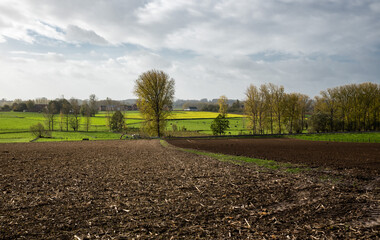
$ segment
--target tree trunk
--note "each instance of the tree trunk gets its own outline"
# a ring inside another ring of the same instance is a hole
[[[157,116],[156,120],[157,128],[157,136],[160,137],[160,120]]]
[[[270,120],[271,118],[271,134],[273,134],[273,114],[272,111],[270,115],[271,115]]]

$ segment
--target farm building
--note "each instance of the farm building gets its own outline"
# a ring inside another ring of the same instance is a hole
[[[111,106],[102,105],[99,107],[99,111],[108,111],[106,110],[113,111],[134,111],[138,110],[137,105],[135,104],[131,105],[109,105]]]
[[[197,107],[189,107],[186,109],[183,110],[185,111],[198,111]]]

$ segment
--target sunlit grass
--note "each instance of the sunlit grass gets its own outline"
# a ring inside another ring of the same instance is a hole
[[[65,132],[55,131],[51,133],[51,137],[47,138],[41,138],[36,140],[36,142],[40,142],[63,141],[79,141],[84,139],[93,140],[103,140],[120,139],[121,133],[103,132],[97,132],[93,131],[87,132]],[[21,133],[6,133],[0,134],[0,143],[23,142],[29,142],[35,138],[31,133],[27,132]]]
[[[344,142],[365,142],[380,143],[380,133],[378,132],[364,132],[362,133],[344,133],[322,134],[316,134],[294,135],[290,135],[286,137],[291,138],[306,140],[315,141],[323,141]]]
[[[27,133],[32,125],[39,123],[46,125],[46,121],[44,117],[43,113],[17,112],[0,112],[0,134],[9,133],[0,137],[0,142],[16,142],[21,141],[23,142],[31,140]],[[184,133],[191,132],[190,135],[199,134],[199,135],[212,134],[210,127],[211,123],[218,114],[219,113],[209,112],[173,111],[169,119],[167,126],[167,131],[173,131],[172,125],[175,124],[179,130],[185,130]],[[108,133],[109,129],[107,126],[107,116],[106,112],[100,112],[90,119],[91,124],[90,131]],[[231,127],[226,134],[236,135],[243,132],[246,124],[246,120],[243,115],[229,114],[230,125]],[[126,111],[124,113],[126,117],[126,124],[127,128],[140,128],[143,120],[139,111]],[[59,114],[57,114],[55,120],[54,129],[54,133],[58,131],[66,132],[66,126],[65,124],[61,127]],[[80,121],[79,131],[85,131],[86,129],[84,124],[85,118],[81,116]],[[70,140],[71,139],[81,139],[80,137],[58,136],[56,139]],[[72,128],[68,130],[72,133]],[[112,111],[109,116],[112,116]],[[76,135],[76,133],[71,134]]]
[[[169,119],[189,119],[206,118],[204,119],[210,118],[214,119],[215,118],[220,114],[216,112],[211,112],[193,111],[173,111],[170,116]],[[234,114],[228,114],[227,117],[230,118],[239,118],[244,117],[244,115]]]
[[[173,125],[176,125],[178,130],[182,130],[186,129],[188,131],[198,131],[199,133],[212,135],[212,132],[210,128],[211,124],[214,119],[213,118],[211,119],[189,119],[185,120],[177,119],[169,120],[167,125],[167,129],[168,131],[172,131],[173,129]],[[247,134],[250,132],[247,128],[247,121],[246,119],[241,117],[235,118],[230,117],[232,118],[228,118],[230,128],[226,131],[226,135],[230,135]]]
[[[169,117],[169,119],[189,119],[206,118],[204,119],[211,118],[215,118],[217,117],[219,113],[215,112],[192,111],[172,111]],[[125,111],[127,112],[123,112],[123,113],[127,119],[129,118],[138,119],[142,119],[142,117],[139,111]],[[230,118],[239,118],[244,117],[244,115],[236,114],[228,114],[229,119]],[[106,117],[106,112],[101,112],[96,115],[98,117]],[[110,115],[114,114],[110,111]]]
[[[0,134],[0,143],[4,143],[21,142],[28,142],[33,139],[32,135],[28,132],[24,132],[20,133],[6,133]]]
[[[243,163],[252,163],[259,166],[267,169],[276,170],[282,170],[291,173],[297,173],[310,170],[310,168],[299,165],[295,165],[288,163],[283,163],[272,160],[266,160],[260,159],[241,156],[228,155],[219,153],[215,153],[197,150],[191,149],[174,147],[181,151],[187,152],[199,155],[211,157],[220,160],[218,161],[230,162],[239,165]],[[161,145],[165,147],[172,146],[164,140],[160,140]]]
[[[60,141],[79,141],[84,139],[93,140],[105,140],[120,139],[121,134],[119,133],[105,132],[93,132],[89,131],[91,132],[52,132],[52,138],[42,138],[37,140],[37,142],[41,142]]]

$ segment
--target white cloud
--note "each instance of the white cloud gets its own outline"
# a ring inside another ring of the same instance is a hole
[[[225,94],[230,97],[241,98],[246,87],[251,83],[259,85],[267,81],[283,85],[290,91],[298,91],[313,95],[328,87],[358,81],[379,81],[380,73],[376,65],[380,60],[380,26],[379,3],[374,0],[322,0],[318,1],[308,0],[243,0],[239,1],[229,0],[181,1],[159,0],[140,1],[100,0],[67,1],[49,0],[12,1],[4,0],[0,2],[0,51],[2,56],[0,73],[8,80],[0,80],[0,85],[15,89],[11,83],[23,82],[32,89],[34,80],[44,90],[32,96],[40,96],[49,91],[53,97],[63,94],[86,98],[88,89],[105,97],[124,98],[133,97],[130,90],[139,74],[152,68],[165,70],[176,79],[177,98],[216,97]],[[19,45],[13,45],[7,39],[19,40]],[[60,43],[47,45],[45,38]],[[29,94],[15,91],[14,95]],[[24,50],[13,46],[23,46]]]
[[[177,16],[181,13],[186,12],[186,9],[192,5],[191,1],[181,0],[177,1],[163,0],[156,1],[152,1],[148,3],[142,7],[136,10],[137,20],[138,22],[143,24],[162,23],[166,23],[173,20]],[[182,21],[179,18],[178,21]]]
[[[18,55],[20,56],[12,57],[14,59],[33,60],[39,60],[51,62],[64,62],[65,60],[63,54],[55,53],[56,52],[39,53],[35,52],[17,51],[11,51],[10,53],[14,55]]]
[[[168,60],[161,56],[157,54],[156,54],[143,51],[141,52],[137,52],[126,55],[122,57],[117,58],[116,60],[119,64],[133,73],[136,77],[140,74],[150,69],[159,69],[168,70],[172,67],[172,63]]]

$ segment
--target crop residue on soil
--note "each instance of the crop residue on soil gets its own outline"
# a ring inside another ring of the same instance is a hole
[[[376,175],[358,176],[350,172],[331,170],[324,172],[313,171],[300,174],[291,174],[278,171],[264,171],[253,165],[235,165],[161,146],[158,140],[140,140],[136,141],[124,141],[0,144],[0,239],[22,238],[27,239],[128,239],[136,238],[147,239],[186,239],[193,238],[216,239],[243,239],[328,238],[338,239],[357,238],[377,238],[379,231],[378,207],[379,181]]]

